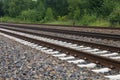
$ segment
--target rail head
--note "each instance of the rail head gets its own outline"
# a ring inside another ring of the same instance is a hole
[[[33,32],[29,31],[29,29],[22,28],[18,28],[14,27],[16,28],[12,27],[4,27],[0,26],[0,27],[5,29],[14,30],[20,32],[26,33],[39,36],[51,38],[64,41],[68,41],[76,44],[82,45],[89,46],[101,49],[105,49],[113,52],[120,52],[120,47],[107,45],[98,43],[89,42],[83,41],[72,39],[67,38],[63,37],[54,36],[54,35],[45,34],[41,34],[35,31]],[[30,28],[30,30],[31,30],[31,29]]]
[[[3,31],[0,30],[0,32],[2,32],[9,35],[19,38],[32,42],[42,45],[52,47],[53,49],[53,47],[58,50],[60,50],[64,52],[69,52],[66,54],[75,55],[78,57],[83,58],[89,59],[87,60],[94,62],[98,62],[103,65],[105,66],[119,70],[120,70],[120,61],[117,61],[109,58],[103,57],[97,55],[84,52],[76,50],[66,47],[58,45],[51,43],[46,42],[34,39],[29,37],[25,37],[24,35],[20,35],[9,32]]]

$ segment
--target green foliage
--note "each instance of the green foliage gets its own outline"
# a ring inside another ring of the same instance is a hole
[[[112,13],[110,12],[113,12],[114,7],[115,9],[115,3],[114,2],[116,1],[108,0],[104,0],[104,2],[100,10],[101,14],[100,12],[99,15],[104,15],[102,16],[106,17]]]
[[[54,17],[53,12],[51,8],[47,8],[45,17],[45,21],[53,21],[54,19]]]
[[[79,4],[80,6],[80,1],[82,0],[68,0],[69,5],[68,9],[69,11],[68,15],[69,19],[74,19],[76,14],[75,13],[79,14],[78,13],[78,10],[75,10],[79,8],[80,10]],[[74,4],[73,5],[73,3],[74,3]],[[75,14],[75,15],[74,16],[74,14]]]
[[[68,2],[67,1],[69,0],[44,0],[46,8],[46,9],[50,7],[51,9],[52,7],[53,12],[56,18],[58,16],[63,16],[68,14]]]
[[[99,19],[95,20],[95,21],[88,24],[90,26],[98,26],[103,27],[110,26],[110,22],[106,20],[102,19]]]
[[[42,0],[40,0],[37,5],[38,5],[36,9],[37,12],[35,13],[39,16],[37,16],[37,21],[40,21],[44,19],[46,8],[45,10],[45,5],[44,5]]]
[[[95,11],[99,12],[99,11],[103,4],[104,0],[86,0],[88,1],[88,5],[89,9],[93,11],[94,12]]]
[[[19,21],[14,18],[12,18],[8,16],[4,16],[3,18],[2,16],[2,20],[1,18],[2,22],[14,22]]]
[[[85,14],[85,16],[84,14],[80,22],[80,23],[84,25],[90,25],[88,24],[92,23],[96,21],[96,16],[94,15]]]
[[[77,8],[76,9],[74,12],[74,19],[76,20],[80,20],[80,16],[81,18],[80,14],[80,10],[81,9]]]
[[[3,4],[1,0],[0,3],[0,16],[3,16],[3,7],[2,9]]]
[[[9,9],[8,10],[10,17],[14,17],[20,13],[18,13],[19,12],[19,9],[16,9],[18,8],[17,5],[15,4],[15,2],[11,2],[9,3]],[[17,8],[16,8],[17,7]]]
[[[120,24],[120,9],[119,9],[117,10],[116,10],[110,14],[112,15],[108,16],[110,17],[109,20],[111,23],[111,24],[115,25],[116,24]]]
[[[67,16],[58,16],[58,21],[67,21]]]
[[[66,21],[55,21],[49,22],[45,22],[45,24],[55,24],[58,25],[56,24],[63,25],[73,25],[71,23],[73,22],[68,20]]]
[[[2,1],[3,5],[2,6],[4,15],[7,16],[5,15],[10,15],[8,13],[9,5],[8,7],[9,1],[7,0]]]
[[[1,17],[0,20],[3,22],[8,22],[9,18],[10,17],[3,16],[5,17]]]
[[[34,10],[26,10],[21,12],[21,16],[20,17],[24,20],[36,21],[37,15],[36,16],[36,11]]]
[[[66,23],[74,25],[74,24],[77,25],[104,25],[109,26],[109,24],[114,25],[120,25],[120,0],[0,0],[0,16],[9,16],[7,17],[12,18],[14,19],[9,19],[10,21],[14,21],[15,19],[15,23],[18,19],[19,23],[21,19],[21,21],[34,22],[49,22],[57,20],[61,22],[60,23],[60,24],[65,23],[66,25]],[[2,18],[6,21],[7,21],[8,18]],[[56,21],[55,23],[59,23],[59,22]]]
[[[5,15],[7,15],[11,17],[15,17],[19,15],[20,15],[20,14],[22,11],[35,8],[35,4],[36,6],[35,2],[34,2],[31,0],[4,0],[3,3],[3,8]]]

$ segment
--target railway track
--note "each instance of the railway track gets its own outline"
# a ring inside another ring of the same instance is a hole
[[[56,25],[52,24],[39,24],[35,23],[37,24],[29,23],[16,23],[19,24],[31,25],[42,26],[40,25],[47,26],[55,26],[64,27],[68,27],[81,28],[88,28],[101,29],[109,29],[116,30],[120,30],[120,28],[116,27],[109,27],[97,26],[98,27],[94,26],[79,26],[75,25],[77,26],[73,25],[58,25],[54,24]],[[6,23],[9,24],[17,24],[15,23]],[[5,23],[0,23],[1,24],[7,24]]]
[[[75,42],[71,40],[71,42],[69,39],[64,41],[64,39],[62,38],[55,37],[55,36],[50,38],[50,36],[45,37],[45,35],[41,37],[42,33],[41,35],[36,33],[36,34],[26,30],[26,32],[21,30],[22,31],[15,29],[17,30],[10,29],[6,29],[0,28],[0,32],[5,33],[5,34],[19,38],[23,40],[25,40],[27,46],[28,45],[34,44],[34,46],[33,47],[38,49],[41,50],[42,50],[48,54],[52,54],[53,56],[58,57],[62,60],[68,60],[69,63],[71,63],[71,62],[76,64],[78,65],[76,66],[83,67],[87,67],[92,68],[92,71],[97,73],[101,72],[101,74],[103,70],[107,70],[107,72],[111,71],[111,69],[115,69],[120,70],[120,61],[117,60],[119,58],[119,54],[114,52],[110,53],[110,51],[106,50],[107,51],[103,50],[105,51],[98,49],[94,49],[90,47],[85,46],[80,44],[74,43]],[[97,66],[97,64],[100,64],[105,66],[108,68],[103,67],[99,69],[93,68]],[[119,77],[119,75],[115,75],[117,76],[112,76],[113,77]],[[73,59],[78,58],[80,59],[75,60]],[[109,78],[111,77],[111,76],[105,76]],[[86,62],[86,60],[89,61],[91,62]],[[66,55],[70,55],[71,56],[66,56]],[[82,64],[77,64],[79,63],[80,63]],[[39,45],[41,46],[38,46]],[[116,56],[116,59],[115,58]]]
[[[9,24],[0,24],[3,25],[11,27],[17,27],[27,29],[37,30],[51,32],[60,33],[72,35],[83,36],[95,38],[102,39],[116,40],[119,41],[120,39],[120,35],[110,34],[97,33],[89,32],[77,31],[67,30],[55,29],[47,28],[32,26],[27,25],[23,25]]]
[[[42,34],[35,30],[28,29],[20,28],[11,27],[3,26],[4,27],[0,26],[2,28],[6,29],[13,30],[25,33],[28,33],[33,35],[45,37],[54,39],[63,41],[70,42],[76,44],[87,46],[95,48],[103,49],[104,51],[104,49],[107,50],[111,51],[112,52],[120,52],[120,47],[113,46],[103,45],[105,44],[100,44],[89,42],[81,41],[73,39],[63,37],[59,37],[47,34]]]

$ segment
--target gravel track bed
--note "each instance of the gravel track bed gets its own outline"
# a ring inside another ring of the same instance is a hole
[[[116,41],[104,39],[100,39],[92,38],[93,37],[89,38],[91,37],[86,37],[80,36],[70,35],[59,33],[47,32],[43,31],[29,30],[28,31],[39,33],[42,34],[46,34],[60,37],[65,37],[66,38],[78,40],[83,41],[91,42],[96,43],[103,44],[107,45],[120,47],[120,41]],[[21,30],[22,30],[22,29],[21,28]]]
[[[102,74],[96,74],[90,71],[89,71],[85,68],[80,68],[72,64],[70,64],[64,61],[62,61],[57,58],[53,57],[50,55],[46,54],[42,52],[31,48],[27,46],[25,46],[19,43],[9,39],[2,36],[0,36],[0,80],[107,80],[109,79],[105,79]]]

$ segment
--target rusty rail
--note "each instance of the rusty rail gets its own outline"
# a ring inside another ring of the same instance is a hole
[[[59,40],[65,41],[77,44],[82,45],[93,47],[107,50],[115,52],[120,52],[120,47],[113,46],[102,44],[95,43],[82,41],[77,40],[73,39],[71,39],[63,37],[59,37],[47,34],[42,34],[36,31],[34,32],[29,31],[30,29],[14,28],[12,27],[4,27],[0,26],[2,28],[12,30],[21,32],[30,34],[40,36],[54,39]]]
[[[89,61],[93,62],[97,63],[96,62],[101,64],[102,65],[106,66],[111,68],[120,70],[120,61],[114,60],[109,58],[103,57],[96,55],[84,52],[76,50],[66,47],[65,47],[58,45],[46,42],[38,40],[31,38],[23,36],[25,35],[20,35],[9,32],[4,31],[0,30],[0,32],[10,35],[15,37],[29,41],[35,43],[45,46],[57,49],[58,50],[60,50],[66,53],[67,51],[67,54],[71,55],[85,59],[89,60]]]
[[[7,26],[11,27],[9,26],[22,28],[27,29],[31,29],[36,30],[40,31],[38,30],[43,31],[51,32],[62,33],[67,34],[80,36],[84,36],[91,37],[104,39],[117,40],[119,41],[120,39],[120,35],[110,34],[97,33],[87,32],[79,31],[65,30],[57,29],[43,28],[33,26],[23,25],[7,24],[0,24],[3,25]]]

